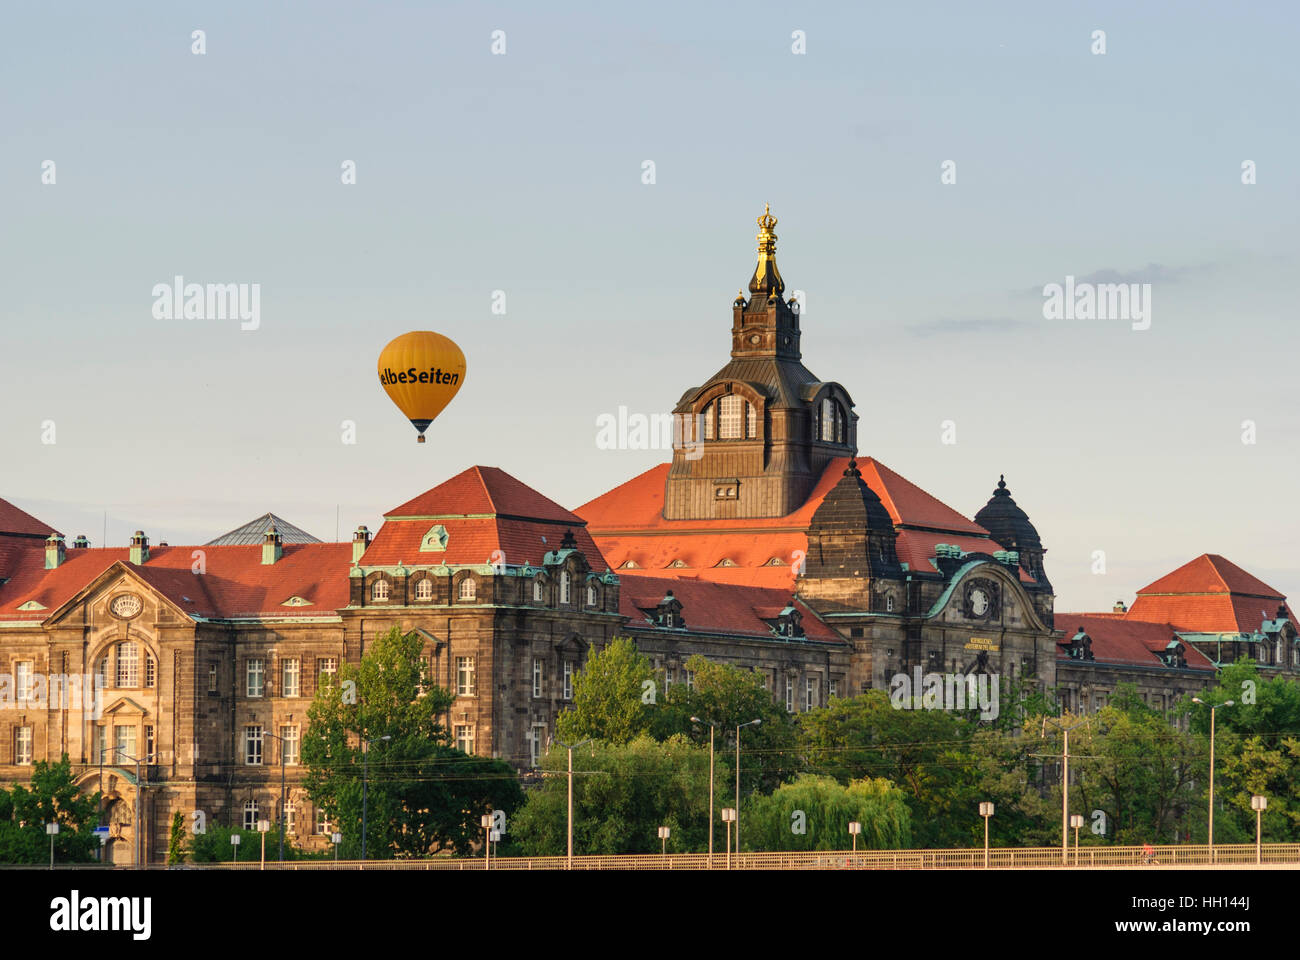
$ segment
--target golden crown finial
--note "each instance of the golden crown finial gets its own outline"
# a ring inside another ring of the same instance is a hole
[[[770,215],[770,205],[765,202],[765,214],[755,220],[764,233],[770,233],[777,223],[778,219]]]

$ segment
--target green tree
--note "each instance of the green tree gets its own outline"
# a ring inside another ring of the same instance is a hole
[[[19,784],[8,791],[0,790],[0,863],[47,863],[49,858],[49,840],[44,827],[48,822],[57,822],[60,828],[54,842],[56,861],[82,863],[94,861],[100,843],[92,831],[98,822],[99,793],[84,795],[73,781],[69,756],[65,753],[58,762],[38,761],[33,765],[30,788]]]
[[[670,827],[669,852],[702,852],[708,849],[708,754],[683,736],[674,736],[661,743],[645,735],[625,744],[598,742],[574,751],[574,854],[624,854],[661,852],[658,827]],[[563,855],[566,850],[567,800],[567,750],[554,748],[542,759],[543,785],[529,792],[527,802],[514,821],[513,831],[522,853],[533,856]],[[716,849],[724,848],[719,819]],[[726,785],[724,780],[715,786],[722,796]]]
[[[804,775],[768,795],[754,797],[745,804],[742,814],[744,829],[741,840],[743,849],[758,851],[845,850],[853,846],[847,824],[855,821],[863,825],[857,844],[859,849],[897,849],[911,846],[911,817],[904,793],[885,778],[854,780],[845,785],[828,776]]]
[[[322,805],[330,819],[342,825],[344,857],[359,857],[365,770],[367,857],[423,857],[443,849],[466,855],[481,838],[480,816],[498,808],[509,816],[524,800],[514,770],[503,761],[471,756],[451,746],[449,734],[439,718],[447,712],[455,698],[434,683],[422,654],[422,637],[393,628],[370,645],[358,666],[343,664],[332,683],[322,683],[308,711],[309,726],[301,749],[306,771],[304,783],[314,803]]]
[[[617,744],[627,743],[650,730],[654,717],[654,690],[646,686],[654,683],[654,671],[650,660],[639,652],[631,638],[615,637],[606,647],[590,656],[583,670],[574,680],[572,706],[559,714],[556,723],[556,735],[561,741],[574,742],[589,738]]]
[[[1108,839],[1121,844],[1176,841],[1189,832],[1200,807],[1198,784],[1204,781],[1207,760],[1203,745],[1196,737],[1173,728],[1161,713],[1143,703],[1132,684],[1120,683],[1109,703],[1094,715],[1092,722],[1071,734],[1071,754],[1080,758],[1071,762],[1071,771],[1078,776],[1072,788],[1072,805],[1079,811],[1102,810],[1106,815]]]
[[[678,734],[687,736],[696,743],[707,747],[710,734],[708,723],[715,723],[714,743],[716,763],[734,785],[736,727],[756,719],[761,721],[758,725],[746,727],[741,734],[742,794],[771,791],[800,772],[801,764],[797,731],[792,714],[776,701],[766,688],[761,674],[726,663],[715,662],[697,655],[689,658],[684,666],[693,674],[691,684],[674,684],[662,698],[662,705],[655,717],[654,733],[660,740]],[[691,717],[699,717],[702,723],[692,722]]]
[[[807,771],[830,776],[842,783],[865,778],[886,777],[904,791],[910,809],[914,841],[921,847],[948,847],[969,842],[972,815],[977,813],[979,798],[976,793],[976,765],[969,746],[975,725],[965,718],[942,710],[896,708],[885,691],[873,690],[856,697],[832,701],[828,707],[800,714],[798,723]]]
[[[182,811],[178,810],[174,812],[170,828],[167,861],[168,866],[183,863],[186,857],[185,844],[186,840],[185,833],[185,818]]]

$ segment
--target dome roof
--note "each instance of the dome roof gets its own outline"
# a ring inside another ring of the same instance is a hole
[[[975,522],[986,529],[1004,549],[1025,553],[1042,551],[1042,544],[1038,533],[1026,514],[1015,502],[1006,486],[1005,477],[1001,476],[998,485],[989,501],[974,517]]]

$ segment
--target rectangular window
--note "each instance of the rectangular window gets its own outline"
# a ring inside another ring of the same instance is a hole
[[[114,738],[115,750],[114,761],[118,763],[134,763],[138,759],[142,759],[137,752],[137,728],[133,725],[120,725],[114,727]]]
[[[285,802],[283,813],[286,834],[291,835],[296,835],[297,805],[291,800]]]
[[[286,697],[298,697],[300,693],[300,661],[296,659],[282,660],[282,695]]]
[[[244,749],[246,765],[262,765],[263,739],[263,728],[259,725],[251,725],[244,728]]]
[[[257,801],[246,801],[243,808],[243,830],[256,830],[258,826],[259,816],[259,807]]]
[[[259,659],[249,659],[246,663],[246,696],[252,698],[262,697],[264,692],[264,660]]]
[[[474,696],[476,691],[475,666],[474,657],[456,657],[456,691],[458,696]]]
[[[152,656],[146,654],[145,661],[145,687],[152,688],[156,687],[156,662]]]
[[[280,727],[282,761],[286,766],[299,764],[300,747],[299,729],[298,725],[285,725]]]
[[[144,725],[145,741],[145,752],[142,759],[150,763],[156,763],[155,754],[155,727],[152,725]]]
[[[571,700],[573,692],[573,663],[569,661],[565,661],[563,669],[563,700]]]
[[[543,695],[543,661],[539,658],[534,658],[532,670],[532,696],[540,699]]]
[[[208,694],[217,694],[219,691],[218,676],[218,665],[210,662],[208,676]]]
[[[816,683],[814,677],[806,677],[805,682],[805,704],[804,708],[805,712],[813,710],[815,705]]]
[[[530,746],[530,761],[532,766],[537,766],[545,752],[547,729],[546,724],[533,724],[531,729]]]
[[[15,696],[19,704],[26,703],[29,699],[32,687],[33,661],[17,661],[15,665]]]
[[[670,688],[675,679],[675,667],[670,666],[665,669],[664,682],[665,692]]]
[[[457,748],[465,753],[470,754],[474,754],[474,728],[470,725],[455,725],[455,739]]]
[[[317,669],[318,683],[327,682],[325,678],[332,678],[337,672],[337,659],[333,657],[317,658]]]
[[[128,641],[117,645],[117,688],[134,688],[139,686],[139,647],[137,643]]]
[[[33,761],[33,730],[31,726],[20,726],[15,728],[14,735],[14,763],[18,765],[31,765]]]
[[[108,754],[107,743],[107,727],[103,725],[97,727],[96,732],[96,762],[103,763],[112,763],[112,757]]]
[[[694,671],[688,670],[684,670],[684,681],[688,690],[694,690]]]
[[[829,695],[831,699],[838,697],[838,679],[831,679],[829,686]]]
[[[741,397],[734,395],[728,395],[721,399],[719,405],[719,435],[721,439],[736,439],[742,436],[741,429],[743,406],[744,402]]]
[[[108,672],[108,657],[106,656],[98,661],[95,666],[95,678],[94,683],[101,689],[107,688]]]
[[[788,712],[794,712],[795,708],[794,701],[794,677],[788,675],[785,679],[785,705]]]
[[[324,808],[319,805],[315,807],[314,822],[314,831],[316,835],[328,835],[332,834],[331,825],[326,815]]]

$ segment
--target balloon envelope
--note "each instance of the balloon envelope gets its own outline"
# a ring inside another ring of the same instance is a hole
[[[391,400],[419,431],[418,442],[425,442],[424,431],[451,401],[462,386],[466,370],[466,361],[463,353],[454,341],[433,331],[414,331],[402,335],[391,341],[381,352],[377,365],[380,381]]]

